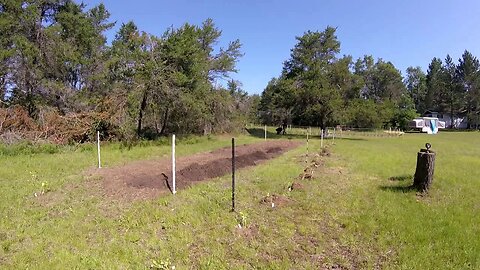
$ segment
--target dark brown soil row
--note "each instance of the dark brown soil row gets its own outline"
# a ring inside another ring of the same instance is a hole
[[[117,198],[130,200],[134,199],[151,198],[155,197],[163,193],[171,192],[172,181],[171,180],[171,160],[167,158],[166,159],[135,162],[123,166],[101,169],[96,174],[102,176],[105,195]],[[176,168],[176,186],[177,190],[187,187],[194,183],[225,175],[231,173],[231,148],[228,147],[209,152],[200,153],[177,159]],[[291,149],[296,147],[302,143],[295,141],[278,140],[246,145],[236,146],[236,168],[239,169],[256,165],[266,160],[274,158]]]

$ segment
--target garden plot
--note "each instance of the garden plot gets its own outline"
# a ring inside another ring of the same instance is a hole
[[[134,199],[153,198],[161,194],[167,193],[171,192],[172,180],[171,160],[168,158],[158,160],[138,161],[122,166],[101,169],[95,173],[103,178],[103,186],[105,195],[116,198],[129,200]],[[209,152],[200,153],[185,157],[178,158],[176,164],[176,185],[177,189],[182,189],[189,186],[194,183],[222,176],[231,172],[231,148],[227,147]],[[302,142],[283,140],[278,140],[245,145],[236,146],[236,168],[240,169],[245,167],[254,166],[262,162],[276,157],[289,150],[299,146]]]

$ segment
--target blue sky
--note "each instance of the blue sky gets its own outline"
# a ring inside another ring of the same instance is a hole
[[[456,61],[466,48],[480,58],[480,1],[476,0],[453,1],[441,0],[405,0],[401,1],[359,0],[278,1],[268,0],[193,0],[148,1],[144,0],[129,1],[101,0],[88,0],[83,2],[90,8],[99,3],[103,2],[112,15],[111,20],[117,22],[116,27],[106,34],[111,41],[121,23],[133,20],[141,30],[159,36],[170,26],[179,27],[184,23],[199,24],[207,18],[212,18],[218,27],[222,30],[221,45],[238,38],[243,44],[242,51],[246,54],[237,65],[239,72],[231,77],[242,82],[244,89],[251,93],[261,93],[270,79],[279,75],[284,61],[288,59],[291,49],[295,44],[295,36],[299,36],[308,30],[323,30],[329,25],[337,28],[337,35],[341,43],[341,54],[352,55],[355,59],[367,54],[390,61],[404,73],[408,66],[419,66],[426,70],[432,57],[444,58],[449,53]]]

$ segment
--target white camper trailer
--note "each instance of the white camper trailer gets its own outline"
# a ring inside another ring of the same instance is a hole
[[[412,128],[418,129],[429,134],[435,134],[437,133],[439,129],[444,129],[445,127],[445,122],[441,121],[439,121],[439,119],[435,117],[422,117],[420,118],[416,118],[411,121],[409,125]]]

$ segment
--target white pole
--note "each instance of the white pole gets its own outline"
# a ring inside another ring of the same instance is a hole
[[[98,161],[98,168],[101,168],[101,160],[100,145],[100,140],[99,131],[97,131],[97,145]]]
[[[324,133],[322,128],[321,133],[321,148],[323,148],[323,143]]]
[[[175,159],[175,134],[173,134],[172,137],[172,185],[173,185],[172,189],[172,193],[175,194],[176,192],[176,171],[175,164],[176,166]]]
[[[264,129],[264,137],[266,141],[267,139],[267,127],[265,124]]]
[[[309,134],[308,129],[306,133],[307,145],[307,149],[306,149],[307,151],[306,156],[305,163],[308,163],[309,145]]]

